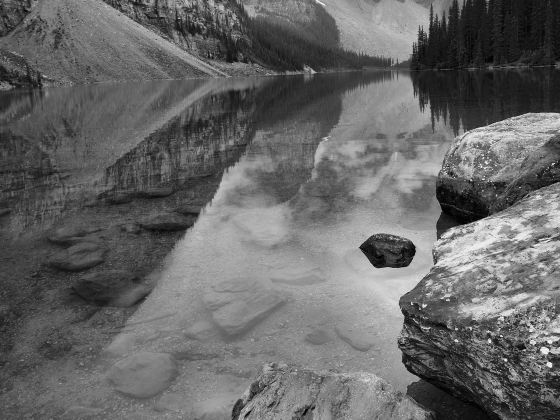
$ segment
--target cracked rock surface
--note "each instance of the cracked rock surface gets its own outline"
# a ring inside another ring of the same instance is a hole
[[[416,288],[401,298],[400,304],[405,320],[399,343],[405,365],[411,372],[459,397],[473,402],[502,418],[557,419],[560,412],[560,234],[560,182],[532,193],[507,210],[474,223],[454,228],[445,233],[434,249],[435,266]]]
[[[560,113],[533,113],[512,118],[470,131],[456,138],[445,158],[437,183],[437,197],[444,212],[462,221],[469,222],[477,220],[504,209],[515,203],[531,192],[560,181]]]
[[[317,372],[300,369],[283,364],[269,364],[264,366],[258,377],[234,406],[232,420],[266,419],[289,420],[309,419],[320,420],[334,419],[341,420],[374,419],[434,419],[432,413],[419,406],[411,399],[394,390],[386,381],[372,374],[366,373],[340,374],[329,372]]]

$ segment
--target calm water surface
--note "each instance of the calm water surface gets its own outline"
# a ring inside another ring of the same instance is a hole
[[[105,85],[0,94],[0,211],[0,237],[3,241],[0,305],[3,326],[1,403],[9,416],[59,416],[75,405],[93,408],[100,417],[146,418],[189,414],[192,407],[230,407],[265,361],[282,361],[310,368],[377,373],[403,392],[418,379],[404,369],[396,343],[402,322],[397,300],[430,270],[440,208],[435,198],[435,180],[450,141],[460,132],[525,112],[560,111],[560,77],[557,71],[530,72],[409,74],[377,73]],[[117,269],[133,272],[155,287],[152,293],[134,308],[97,308],[72,295],[69,286],[84,273],[65,273],[46,267],[45,260],[60,248],[44,239],[52,229],[63,226],[96,228],[109,252],[106,261],[89,272]],[[140,403],[114,393],[105,380],[105,372],[118,357],[143,351],[174,353],[179,360],[179,376],[163,395]],[[373,268],[357,247],[371,235],[382,232],[406,236],[416,244],[417,254],[410,267],[398,270]],[[122,230],[147,216],[172,211],[185,204],[203,207],[193,228],[177,233]],[[343,335],[356,335],[373,343],[367,351],[355,349]],[[320,330],[324,340],[313,344],[305,337]],[[222,311],[224,301],[238,302]]]

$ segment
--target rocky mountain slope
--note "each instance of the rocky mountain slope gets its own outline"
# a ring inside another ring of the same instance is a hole
[[[169,0],[164,2],[156,0],[135,1],[131,0],[104,0],[105,2],[146,27],[156,31],[182,48],[199,56],[214,59],[227,59],[231,61],[242,57],[228,55],[228,51],[237,40],[244,37],[244,23],[242,22],[244,15],[241,5],[235,0]]]
[[[222,73],[155,33],[128,18],[100,0],[41,0],[17,27],[6,36],[0,39],[0,49],[16,52],[20,54],[47,78],[62,82],[92,82],[114,80],[157,79],[223,75]]]
[[[334,19],[340,34],[340,44],[343,48],[357,52],[403,59],[407,59],[411,52],[411,47],[416,38],[418,27],[422,25],[427,26],[429,5],[433,4],[435,9],[440,12],[449,6],[451,0],[296,0],[282,1],[248,0],[243,0],[250,14],[284,19],[292,25],[307,28],[317,15],[316,8],[324,8]]]

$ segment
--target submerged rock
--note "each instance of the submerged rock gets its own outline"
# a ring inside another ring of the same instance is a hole
[[[163,198],[172,195],[174,191],[173,187],[169,186],[158,186],[154,187],[149,187],[137,192],[137,195],[146,198]]]
[[[370,333],[361,329],[356,328],[346,325],[340,325],[335,327],[335,331],[338,337],[355,349],[359,351],[365,352],[369,350],[374,346],[376,342],[376,338]]]
[[[300,369],[281,364],[270,364],[264,366],[258,377],[236,403],[232,415],[233,420],[253,420],[269,419],[282,420],[305,419],[321,420],[392,419],[433,419],[432,414],[418,405],[411,399],[394,390],[390,384],[375,375],[367,373],[339,374],[328,372],[317,372]]]
[[[194,223],[195,219],[191,217],[186,217],[177,213],[159,213],[161,214],[152,215],[144,218],[138,223],[144,228],[148,230],[161,231],[176,231],[185,230],[191,227]]]
[[[75,292],[85,300],[100,306],[130,307],[150,293],[151,288],[144,284],[140,283],[138,278],[129,272],[120,270],[111,270],[100,272],[87,274],[78,280],[72,287]]]
[[[330,336],[328,332],[322,329],[316,329],[306,334],[305,339],[305,341],[313,345],[321,345],[325,344],[331,340]]]
[[[213,286],[211,290],[204,295],[204,302],[211,313],[214,321],[226,334],[232,336],[242,334],[264,319],[285,302],[285,298],[275,290],[266,288],[253,279],[234,279],[220,282]]]
[[[48,263],[51,267],[66,271],[80,271],[94,267],[104,262],[108,250],[103,246],[97,243],[89,242],[85,242],[77,244],[57,253],[51,257]]]
[[[560,181],[560,114],[544,114],[523,115],[470,131],[457,138],[447,154],[437,182],[437,196],[443,211],[460,220],[468,222],[474,221],[504,209],[513,204],[530,192]]]
[[[65,246],[74,245],[83,242],[98,242],[99,238],[95,236],[89,236],[94,233],[98,232],[102,229],[96,227],[78,226],[64,226],[50,232],[47,237],[49,241],[56,244]]]
[[[471,401],[504,419],[521,418],[556,419],[560,410],[560,309],[558,304],[560,296],[560,182],[534,192],[507,210],[471,224],[454,228],[445,233],[434,249],[435,266],[416,288],[401,298],[400,304],[405,320],[399,343],[405,366],[413,373],[465,400]]]
[[[387,234],[377,234],[372,236],[361,245],[360,249],[375,268],[383,268],[387,267],[394,268],[401,268],[409,266],[415,255],[416,249],[413,243],[408,239],[393,235]]]
[[[171,355],[164,353],[157,353],[143,352],[131,356],[116,363],[110,370],[107,377],[114,389],[126,395],[137,398],[149,398],[159,394],[170,386],[177,374],[177,369],[175,361]]]
[[[202,207],[203,206],[191,204],[185,204],[176,208],[175,211],[177,213],[182,214],[186,216],[197,216],[201,213]]]

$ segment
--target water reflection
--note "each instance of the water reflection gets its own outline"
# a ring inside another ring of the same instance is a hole
[[[362,83],[340,92],[325,93],[324,85],[338,86],[327,77],[310,83],[321,83],[322,95],[296,107],[297,111],[275,116],[273,121],[262,120],[240,161],[226,171],[210,205],[168,257],[156,288],[131,319],[123,334],[109,348],[114,349],[124,344],[125,355],[143,350],[200,355],[185,366],[176,382],[184,396],[181,407],[185,410],[212,393],[234,398],[247,385],[249,377],[267,360],[280,360],[318,369],[374,371],[404,390],[414,378],[403,369],[395,342],[402,323],[396,300],[431,267],[431,251],[439,209],[433,193],[436,176],[452,134],[444,125],[437,125],[435,134],[430,127],[430,116],[419,111],[408,77],[402,76],[379,83]],[[374,270],[356,247],[375,231],[407,235],[420,249],[412,266],[402,270]],[[367,336],[368,343],[356,343]],[[310,99],[313,91],[305,91]]]
[[[558,112],[560,108],[560,98],[557,93],[560,89],[560,72],[549,68],[536,70],[476,71],[450,72],[428,72],[412,73],[414,90],[422,110],[430,109],[432,121],[441,120],[450,125],[457,136],[462,129],[466,131],[508,118],[530,112]]]
[[[557,99],[546,92],[558,82],[558,73],[514,73],[417,74],[373,73],[111,85],[1,94],[0,99],[0,236],[6,244],[2,257],[0,324],[9,332],[1,342],[0,401],[8,418],[75,416],[76,411],[104,418],[200,417],[201,412],[227,415],[232,401],[243,391],[258,368],[266,361],[292,362],[313,369],[374,372],[428,402],[439,399],[427,385],[419,383],[403,368],[395,342],[403,321],[396,303],[432,266],[431,248],[438,232],[454,222],[441,218],[434,192],[436,176],[449,143],[457,132],[525,111],[558,109]],[[63,272],[46,264],[71,241],[105,249],[101,263],[85,272],[89,275],[119,274],[146,292],[156,286],[146,300],[130,308],[98,307],[69,292],[85,273]],[[171,386],[155,398],[140,402],[115,392],[105,378],[115,360],[145,351],[172,353],[179,371]],[[418,252],[410,268],[375,270],[357,248],[369,235],[382,232],[404,235],[416,244]],[[151,231],[142,220],[164,216],[196,213],[202,209],[197,221],[187,232]],[[75,234],[68,238],[53,240],[53,226]],[[470,418],[464,414],[441,414],[447,418]]]

